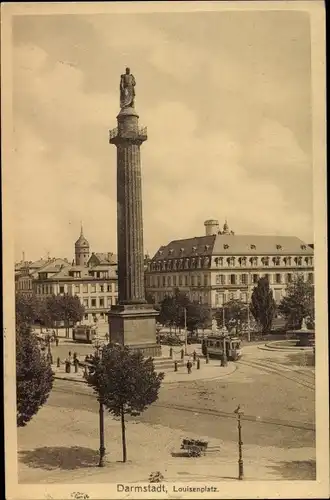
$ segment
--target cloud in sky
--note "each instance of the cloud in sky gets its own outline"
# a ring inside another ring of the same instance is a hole
[[[140,114],[141,125],[147,124],[149,139],[142,147],[144,234],[145,249],[152,253],[172,239],[204,234],[203,221],[208,218],[227,219],[236,233],[291,234],[312,242],[312,168],[310,90],[311,84],[309,30],[308,17],[301,13],[222,12],[191,14],[155,14],[84,16],[22,16],[15,19],[13,30],[13,83],[15,162],[15,239],[16,259],[24,249],[27,259],[38,258],[48,250],[54,255],[72,257],[81,219],[93,251],[116,251],[116,147],[108,145],[108,130],[116,125],[116,116],[119,110],[119,76],[128,63],[137,80],[136,107]]]

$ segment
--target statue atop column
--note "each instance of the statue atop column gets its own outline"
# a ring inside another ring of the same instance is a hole
[[[129,107],[134,107],[135,92],[135,88],[136,82],[134,76],[130,72],[130,68],[126,68],[125,74],[121,74],[120,85],[120,105],[121,109]]]

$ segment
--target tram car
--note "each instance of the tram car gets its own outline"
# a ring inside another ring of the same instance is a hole
[[[241,340],[236,337],[225,337],[218,335],[212,335],[202,340],[202,352],[205,357],[207,353],[210,358],[220,358],[223,354],[224,344],[226,349],[226,356],[228,360],[234,361],[240,358],[242,354],[241,344]]]
[[[76,342],[84,343],[88,343],[92,344],[95,336],[95,327],[87,325],[80,325],[73,328],[73,340]]]

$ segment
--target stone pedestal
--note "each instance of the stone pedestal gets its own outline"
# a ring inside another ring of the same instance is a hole
[[[139,350],[143,352],[144,356],[149,357],[156,357],[161,356],[161,346],[156,343],[155,330],[155,319],[158,313],[148,304],[130,305],[121,305],[113,306],[108,314],[110,339],[111,343],[118,343],[127,346],[133,350]]]

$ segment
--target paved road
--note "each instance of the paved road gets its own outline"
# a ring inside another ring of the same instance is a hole
[[[169,427],[197,433],[201,436],[215,437],[227,441],[237,442],[237,424],[232,412],[238,402],[238,398],[243,399],[242,390],[249,401],[255,399],[257,406],[260,399],[260,391],[264,391],[265,399],[271,390],[270,381],[273,380],[273,388],[278,389],[279,382],[275,376],[259,377],[259,383],[255,385],[243,384],[238,381],[240,376],[246,380],[246,375],[236,375],[236,379],[229,383],[213,381],[189,384],[180,384],[170,390],[164,387],[161,391],[159,400],[141,415],[138,420],[148,423],[165,425]],[[281,407],[274,416],[277,423],[268,423],[273,419],[261,409],[257,413],[255,405],[250,404],[248,415],[253,418],[243,421],[243,439],[246,444],[254,444],[262,446],[293,447],[307,446],[312,447],[315,441],[315,431],[307,429],[312,420],[301,419],[295,412],[295,420],[287,418],[285,411],[281,419]],[[90,388],[81,384],[71,382],[56,380],[52,393],[47,404],[51,406],[87,410],[94,412],[98,412],[98,404]],[[285,388],[284,395],[288,385],[294,383],[280,380],[283,386],[279,392]],[[205,413],[205,408],[211,409],[211,413]],[[281,398],[278,398],[278,405],[282,405]],[[276,392],[273,398],[276,406]],[[298,387],[295,392],[304,390]]]

